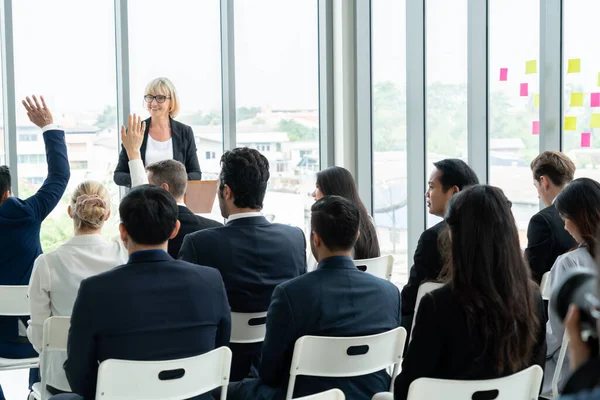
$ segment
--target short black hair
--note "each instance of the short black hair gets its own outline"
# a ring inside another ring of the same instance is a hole
[[[161,187],[149,185],[140,185],[130,190],[123,198],[119,207],[120,218],[129,236],[135,243],[143,245],[158,245],[164,243],[169,239],[175,228],[178,218],[178,207],[175,200],[172,195]]]
[[[327,248],[332,251],[341,250],[349,250],[353,248],[356,241],[360,222],[360,212],[358,207],[348,200],[340,196],[326,196],[312,204],[311,210],[311,230],[317,233]]]
[[[3,166],[0,166],[0,195],[2,195],[7,192],[11,190],[11,177],[9,167],[5,165],[1,165]]]
[[[455,185],[461,191],[466,187],[479,184],[478,178],[474,171],[463,161],[459,159],[445,159],[434,163],[434,165],[440,172],[439,180],[445,193],[446,192]]]
[[[219,192],[222,192],[224,185],[228,185],[233,193],[235,206],[239,208],[262,209],[268,181],[270,176],[269,169],[269,163],[266,157],[256,150],[246,147],[226,151],[222,156],[220,161],[221,165]]]

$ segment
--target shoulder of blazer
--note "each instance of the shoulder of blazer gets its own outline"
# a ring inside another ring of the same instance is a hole
[[[183,140],[187,140],[190,135],[193,139],[193,133],[191,127],[176,120],[172,118],[170,118],[171,124],[171,130],[172,136],[179,138]]]

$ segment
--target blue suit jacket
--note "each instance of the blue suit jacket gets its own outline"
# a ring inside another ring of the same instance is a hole
[[[106,272],[83,280],[81,284],[72,314],[68,342],[68,358],[65,364],[65,371],[72,390],[87,399],[94,399],[97,379],[98,363],[108,359],[145,360],[164,360],[188,357],[204,353],[219,347],[228,345],[231,331],[230,311],[222,279],[218,271],[211,268],[194,266],[188,263],[173,259],[165,252],[151,250],[132,254],[128,263]],[[198,397],[212,399],[209,394]]]
[[[40,227],[42,222],[46,217],[56,206],[60,200],[66,188],[70,175],[70,170],[65,141],[64,130],[47,130],[43,135],[46,149],[48,168],[48,175],[40,189],[32,196],[24,200],[14,197],[10,197],[0,205],[0,285],[28,285],[34,261],[42,252],[40,240]],[[15,340],[18,335],[17,318],[2,317],[0,321],[0,340],[5,341]]]

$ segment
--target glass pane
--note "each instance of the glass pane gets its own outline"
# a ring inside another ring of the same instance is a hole
[[[403,286],[407,281],[407,185],[406,130],[406,41],[405,18],[406,0],[377,0],[372,3],[372,54],[373,106],[373,136],[374,148],[373,161],[374,191],[374,215],[382,254],[393,254],[395,262],[392,280],[397,286]]]
[[[4,130],[3,107],[3,96],[2,79],[0,79],[0,165],[6,165],[7,163],[5,156],[5,152],[4,148],[5,144]],[[2,64],[2,58],[0,53],[0,67]]]
[[[203,180],[217,179],[220,168],[219,162],[222,154],[221,73],[220,66],[220,2],[216,0],[205,1],[181,0],[171,0],[166,7],[164,0],[131,0],[129,4],[130,65],[131,81],[131,111],[146,117],[150,117],[143,99],[146,85],[155,77],[167,77],[174,83],[179,97],[180,111],[176,120],[191,126],[196,140],[197,152]],[[217,201],[214,202],[212,218],[222,221]]]
[[[575,130],[563,130],[563,151],[577,164],[576,177],[588,177],[600,181],[600,54],[595,49],[597,25],[597,16],[600,11],[600,2],[593,0],[569,0],[564,6],[564,106],[563,113],[565,117],[576,117],[576,123]],[[578,59],[580,60],[580,72],[569,72],[569,64]],[[583,104],[571,103],[579,96],[583,98]]]
[[[75,0],[66,0],[59,2],[37,0],[28,2],[14,2],[14,34],[17,123],[17,147],[20,197],[26,198],[35,192],[48,174],[41,130],[29,122],[21,102],[26,95],[43,94],[54,115],[55,121],[65,129],[68,152],[72,170],[68,188],[57,208],[45,221],[42,227],[41,239],[43,251],[49,251],[62,243],[73,235],[73,225],[66,212],[70,191],[82,181],[90,179],[99,181],[107,185],[113,197],[113,213],[103,231],[108,237],[117,235],[118,213],[114,211],[118,203],[118,191],[112,180],[113,170],[117,160],[117,131],[116,120],[107,110],[115,109],[116,101],[114,15],[113,2],[82,2]]]
[[[261,0],[261,1],[235,1],[235,31],[237,134],[237,145],[258,149],[268,158],[270,166],[270,178],[268,190],[264,203],[264,213],[275,215],[275,221],[295,225],[307,232],[310,205],[314,202],[311,197],[315,182],[315,173],[319,167],[318,60],[318,15],[317,0]]]
[[[448,158],[460,158],[467,162],[467,0],[427,0],[426,7],[426,58],[427,62],[426,69],[427,157],[427,178],[433,170],[433,162]],[[435,225],[441,218],[428,214],[428,227]]]
[[[538,210],[539,204],[529,165],[531,161],[539,152],[538,128],[539,114],[539,15],[539,0],[491,0],[489,4],[489,66],[489,129],[490,135],[489,150],[490,184],[500,187],[513,204],[512,209],[518,226],[521,246],[525,247],[527,243],[526,231],[530,219]]]

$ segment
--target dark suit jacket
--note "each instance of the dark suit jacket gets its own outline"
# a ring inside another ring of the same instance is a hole
[[[496,350],[490,348],[486,353],[483,334],[475,325],[469,333],[465,311],[450,287],[447,285],[425,295],[420,304],[414,328],[412,340],[404,357],[401,374],[396,378],[394,386],[394,400],[405,400],[410,384],[415,380],[422,377],[462,380],[489,379],[500,377],[496,370],[490,351]],[[523,368],[536,364],[544,368],[546,349],[545,335],[546,331],[544,322],[545,312],[541,295],[536,292],[536,309],[539,327],[531,359],[523,361]]]
[[[179,212],[178,220],[180,221],[180,229],[176,237],[168,241],[168,252],[174,259],[178,259],[179,252],[183,242],[184,237],[188,234],[196,232],[204,229],[223,226],[223,224],[217,221],[199,216],[194,214],[186,206],[178,206]]]
[[[231,330],[230,311],[222,279],[218,271],[211,268],[194,266],[179,260],[173,260],[166,252],[151,250],[132,254],[128,263],[107,272],[82,280],[71,318],[68,342],[68,358],[65,364],[65,371],[72,390],[87,399],[94,399],[97,379],[98,363],[108,359],[143,360],[167,360],[194,356],[228,344]],[[198,398],[211,399],[210,395],[204,395]]]
[[[531,268],[533,279],[539,284],[544,273],[550,271],[558,256],[563,254],[576,246],[576,243],[572,236],[564,229],[564,222],[553,204],[538,212],[532,217],[529,224],[527,233],[528,241],[528,246],[525,251],[525,255]]]
[[[48,175],[40,189],[32,196],[24,200],[14,197],[10,197],[0,205],[0,285],[28,285],[34,261],[42,252],[40,240],[40,227],[42,222],[46,217],[56,206],[60,200],[65,190],[70,177],[70,171],[64,134],[63,130],[47,130],[43,135],[46,149],[48,168]],[[18,334],[17,318],[1,317],[0,322],[0,340],[11,340],[17,338]]]
[[[202,175],[199,164],[194,136],[191,127],[170,118],[173,149],[173,159],[181,162],[185,165],[188,176],[188,180],[201,180]],[[113,179],[117,185],[131,187],[131,180],[127,153],[122,145],[117,166],[116,166]],[[145,157],[151,118],[147,118],[146,123],[146,127],[142,144],[140,149],[142,161],[145,165]]]
[[[414,254],[414,263],[410,271],[408,282],[403,288],[401,293],[402,301],[402,326],[406,329],[408,334],[410,334],[413,320],[417,294],[420,284],[426,281],[432,281],[437,279],[442,269],[442,259],[438,245],[439,234],[447,227],[446,221],[442,221],[423,232],[419,239],[417,247]]]

